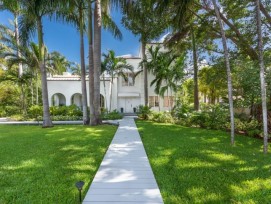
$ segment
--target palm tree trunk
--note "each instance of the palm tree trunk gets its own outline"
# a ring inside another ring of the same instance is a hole
[[[18,15],[15,11],[14,15],[14,19],[15,35],[17,47],[17,54],[18,58],[21,58],[20,46],[19,32],[18,19]],[[23,73],[23,70],[22,63],[19,63],[18,67],[18,69],[19,67],[18,72],[19,77],[20,79]]]
[[[148,75],[146,64],[145,66],[146,56],[146,43],[143,39],[142,44],[142,49],[143,63],[144,61],[143,65],[144,81],[144,94],[145,106],[148,106],[148,77],[147,73]]]
[[[94,68],[94,110],[95,124],[97,125],[102,123],[100,116],[101,115],[100,110],[100,82],[101,62],[101,28],[102,24],[101,7],[101,0],[97,0],[95,1],[94,20],[94,52],[93,56]]]
[[[79,11],[80,36],[80,49],[81,67],[81,81],[82,97],[83,115],[83,124],[86,125],[89,123],[89,120],[87,106],[87,99],[86,82],[85,64],[84,43],[84,38],[83,23],[83,19],[82,8],[80,8]]]
[[[105,79],[105,75],[103,73],[103,79],[104,93],[105,94],[104,97],[105,108],[108,112],[107,102],[107,99],[106,94],[107,96],[106,91]]]
[[[221,19],[217,5],[215,0],[212,0],[217,18],[219,23],[220,28],[222,37],[222,41],[224,52],[224,56],[226,65],[227,73],[228,88],[228,92],[230,111],[231,129],[231,144],[234,145],[234,115],[233,106],[232,87],[231,71],[230,67],[228,50],[227,45],[225,33]]]
[[[256,15],[257,25],[258,41],[259,59],[260,73],[261,89],[262,109],[263,120],[264,140],[264,145],[263,149],[264,153],[267,153],[268,151],[268,129],[267,114],[266,95],[266,90],[265,75],[265,71],[263,55],[263,41],[262,36],[261,21],[260,4],[260,0],[255,0],[256,8]]]
[[[52,127],[53,125],[50,116],[49,108],[48,93],[47,80],[47,76],[45,64],[44,55],[45,50],[43,40],[43,31],[41,18],[39,18],[37,23],[38,31],[39,50],[40,52],[39,67],[41,72],[41,76],[42,94],[43,112],[43,127]]]
[[[88,38],[89,44],[88,48],[89,52],[89,95],[90,113],[90,120],[89,124],[91,125],[95,125],[94,105],[94,74],[93,55],[93,33],[92,14],[92,0],[89,0],[88,3]]]
[[[110,94],[110,107],[109,112],[111,112],[112,106],[112,99],[113,85],[113,73],[111,73],[111,81]]]
[[[194,73],[194,108],[195,110],[199,110],[199,104],[198,87],[198,73],[197,56],[196,43],[195,38],[194,31],[192,27],[192,33],[191,31],[192,39],[193,53],[193,57]]]
[[[39,90],[38,81],[38,75],[36,72],[36,105],[39,105],[39,91],[38,88]]]

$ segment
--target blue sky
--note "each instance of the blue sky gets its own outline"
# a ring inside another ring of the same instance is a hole
[[[70,61],[80,63],[80,55],[79,48],[80,50],[79,39],[79,34],[75,27],[69,25],[65,25],[61,23],[49,21],[48,19],[43,19],[44,27],[44,41],[47,47],[50,52],[57,51],[64,55]],[[124,28],[121,24],[121,15],[119,12],[113,11],[111,15],[113,19],[118,25],[122,32],[123,36],[123,40],[121,41],[114,39],[110,33],[106,31],[102,30],[102,52],[106,52],[110,49],[114,50],[117,55],[131,54],[136,56],[138,55],[140,43],[139,42],[139,38],[135,36],[129,31]],[[2,24],[9,25],[9,19],[13,20],[13,16],[8,12],[0,12],[0,23]],[[86,56],[87,54],[87,40],[85,36],[85,40]],[[35,41],[35,38],[31,40]]]

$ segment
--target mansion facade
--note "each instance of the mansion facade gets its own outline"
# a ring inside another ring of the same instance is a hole
[[[119,112],[127,113],[131,113],[136,112],[139,106],[144,104],[144,76],[142,71],[134,80],[128,70],[127,72],[127,80],[120,76],[115,76],[112,83],[109,76],[101,77],[100,87],[101,101],[101,106],[111,111],[116,110]],[[81,83],[80,76],[72,75],[69,73],[63,73],[63,75],[51,76],[47,78],[48,82],[48,88],[49,106],[58,106],[65,105],[67,106],[75,104],[79,107],[82,107],[82,100]],[[152,110],[159,111],[166,111],[171,109],[174,105],[174,93],[169,91],[170,94],[163,97],[159,97],[154,91],[154,86],[149,86],[154,77],[152,73],[148,73],[148,85],[149,105]],[[140,70],[139,65],[142,59],[139,53],[139,57],[135,57],[128,55],[121,57],[126,59],[127,63],[133,66],[135,72]],[[89,87],[88,82],[88,78],[86,78],[87,88],[87,94]],[[152,43],[147,46],[153,45]]]

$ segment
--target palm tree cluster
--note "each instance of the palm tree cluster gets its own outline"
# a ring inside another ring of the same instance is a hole
[[[82,83],[83,115],[84,124],[96,125],[101,123],[100,112],[100,77],[102,69],[112,77],[121,73],[120,65],[126,66],[124,62],[113,60],[113,52],[109,52],[103,65],[101,61],[101,29],[110,30],[116,38],[121,39],[122,35],[116,24],[110,19],[109,11],[111,7],[120,8],[123,14],[122,22],[124,26],[140,37],[141,44],[142,64],[141,62],[144,78],[144,97],[145,105],[148,105],[148,84],[155,85],[156,93],[163,96],[167,90],[175,91],[183,76],[183,71],[180,67],[184,66],[185,56],[190,52],[193,57],[194,109],[199,110],[198,79],[199,64],[201,52],[208,53],[215,53],[215,57],[223,55],[227,79],[227,95],[231,120],[231,144],[234,144],[233,88],[234,83],[232,78],[234,65],[230,62],[241,56],[248,61],[256,62],[260,71],[263,131],[264,129],[264,151],[267,152],[267,142],[268,136],[267,119],[265,66],[266,58],[264,52],[269,50],[269,46],[271,18],[269,1],[262,0],[247,0],[237,3],[233,0],[220,1],[216,0],[169,0],[165,1],[157,0],[78,0],[56,1],[24,0],[1,0],[0,5],[0,10],[9,10],[14,16],[14,35],[11,42],[4,42],[5,46],[1,46],[0,52],[4,52],[10,49],[9,43],[13,44],[13,60],[26,57],[20,47],[30,44],[29,38],[37,32],[38,40],[38,45],[35,49],[35,62],[41,76],[43,111],[44,121],[42,126],[47,127],[52,126],[49,113],[47,86],[46,78],[47,70],[46,60],[48,56],[43,38],[43,18],[45,17],[73,25],[80,32],[81,79]],[[170,32],[165,42],[165,46],[169,48],[170,52],[162,54],[156,49],[148,50],[146,44],[162,35],[166,30]],[[88,36],[89,94],[86,93],[85,69],[86,71],[83,35]],[[53,54],[57,60],[49,65],[63,71],[62,65],[66,63],[57,54]],[[18,59],[18,76],[22,78],[22,70],[25,62]],[[154,73],[156,79],[150,83],[148,81],[148,70]],[[87,111],[87,100],[89,100],[90,112]],[[7,39],[2,33],[1,35],[2,42]],[[148,51],[152,59],[147,58]]]
[[[1,41],[3,44],[1,48],[2,57],[7,58],[10,64],[18,63],[19,71],[19,77],[23,76],[23,67],[29,67],[35,69],[37,77],[40,74],[41,82],[43,113],[43,127],[52,127],[52,122],[50,118],[47,84],[47,72],[54,74],[59,74],[71,67],[71,63],[64,58],[61,54],[56,52],[48,53],[44,43],[43,17],[45,17],[66,23],[71,24],[76,27],[80,34],[80,46],[81,68],[80,72],[81,76],[82,88],[83,114],[83,123],[86,124],[96,125],[101,123],[100,114],[100,84],[101,62],[101,26],[112,32],[115,37],[121,39],[122,36],[120,31],[109,15],[109,9],[112,4],[118,4],[114,1],[89,1],[83,0],[55,1],[44,1],[34,0],[28,1],[22,0],[18,1],[12,0],[4,0],[0,2],[0,9],[10,11],[14,16],[14,23],[15,31],[11,31],[3,28],[1,32]],[[84,35],[87,34],[89,41],[89,59],[90,113],[87,112],[86,72],[84,45]],[[33,44],[30,40],[37,32],[38,45]]]

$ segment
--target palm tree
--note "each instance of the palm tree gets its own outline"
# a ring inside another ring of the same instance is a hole
[[[116,6],[119,2],[118,0],[114,1],[104,0],[105,1],[98,0],[94,1],[94,13],[92,10],[92,1],[90,0],[88,2],[88,28],[89,50],[89,77],[90,105],[91,103],[90,112],[90,125],[97,125],[101,123],[101,119],[100,117],[101,113],[100,108],[100,86],[101,64],[101,26],[113,33],[114,37],[121,39],[122,35],[120,31],[116,25],[112,20],[109,15],[109,9],[110,3],[115,3]],[[94,22],[94,25],[91,23]]]
[[[152,1],[145,0],[143,1],[131,1],[127,5],[123,5],[124,13],[125,14],[122,19],[122,23],[123,23],[125,27],[132,31],[135,35],[139,35],[141,43],[141,52],[143,60],[142,64],[144,76],[144,95],[145,105],[148,106],[148,72],[146,67],[145,62],[147,58],[146,53],[146,46],[148,42],[160,36],[167,26],[166,19],[165,17],[162,21],[157,17],[161,15],[157,13],[154,5]]]
[[[6,52],[2,54],[3,57],[7,59],[8,66],[12,68],[13,65],[24,64],[25,67],[28,75],[31,73],[32,78],[31,79],[32,106],[34,103],[33,77],[36,77],[35,81],[36,85],[36,103],[38,106],[39,100],[39,64],[40,58],[39,49],[38,45],[32,42],[30,42],[29,47],[21,46],[19,48],[21,54],[19,58],[18,55],[13,52]],[[25,98],[24,93],[23,95],[22,93],[22,98]],[[22,106],[25,107],[25,106],[22,102]],[[22,76],[24,76],[25,78],[24,72]],[[23,93],[23,89],[22,91],[22,92]]]
[[[133,67],[131,65],[127,64],[126,60],[124,58],[120,58],[115,56],[115,52],[113,50],[109,50],[108,53],[109,54],[103,54],[104,59],[103,63],[102,63],[105,70],[110,76],[111,80],[110,97],[110,102],[109,111],[111,111],[112,103],[112,89],[114,78],[114,76],[122,76],[126,81],[127,79],[127,73],[128,71],[132,72],[133,71]]]
[[[19,33],[18,18],[20,14],[21,10],[19,1],[17,0],[2,0],[2,1],[0,5],[0,10],[7,10],[11,12],[14,16],[14,25],[16,44],[18,48],[20,45]],[[21,77],[23,72],[23,65],[20,63],[18,66],[19,70],[18,75],[19,73],[19,77]],[[20,57],[21,55],[19,49],[17,49],[17,56]]]
[[[84,0],[70,0],[68,5],[67,7],[63,6],[63,8],[58,10],[57,13],[57,18],[73,24],[78,29],[80,36],[80,50],[81,72],[81,84],[82,96],[83,118],[83,124],[86,125],[89,123],[89,117],[87,109],[87,99],[86,78],[86,70],[85,63],[84,42],[84,35],[86,24],[86,8],[87,10],[86,1]]]
[[[67,71],[67,67],[68,69],[71,65],[71,62],[68,61],[65,57],[66,56],[61,55],[59,52],[55,51],[48,54],[47,65],[48,71],[52,74],[58,74],[58,75],[62,74],[62,73]]]
[[[267,153],[268,151],[268,131],[267,114],[266,95],[266,90],[265,75],[265,71],[263,55],[263,44],[262,33],[261,24],[262,26],[261,20],[261,16],[260,7],[261,1],[259,0],[255,0],[256,12],[257,25],[258,43],[258,52],[260,71],[261,91],[262,106],[263,120],[264,140],[264,145],[263,149],[264,153]]]
[[[221,18],[218,7],[216,3],[216,0],[212,0],[213,5],[215,10],[216,15],[220,28],[222,38],[222,42],[224,51],[224,55],[227,72],[228,90],[228,94],[230,109],[231,128],[231,145],[234,145],[234,113],[233,106],[232,89],[232,85],[231,70],[230,66],[228,49],[226,39],[224,28],[224,27],[222,23]]]
[[[154,48],[153,46],[148,49],[149,57],[149,61],[146,62],[147,68],[154,74],[155,78],[151,83],[151,86],[155,84],[155,90],[154,88],[155,93],[164,98],[165,93],[167,92],[168,102],[169,105],[170,103],[170,108],[172,108],[171,105],[172,104],[169,98],[169,91],[170,89],[171,93],[172,96],[172,92],[176,93],[178,87],[178,83],[183,79],[184,74],[183,69],[185,60],[184,55],[178,57],[178,56],[172,54],[172,52],[160,52],[160,47],[156,47]]]
[[[30,36],[36,31],[38,35],[39,55],[39,67],[41,74],[42,95],[43,111],[43,127],[52,127],[53,125],[50,117],[49,106],[48,96],[47,79],[47,73],[45,63],[45,47],[43,37],[43,27],[42,20],[44,16],[52,15],[54,6],[52,5],[53,1],[47,2],[48,1],[32,0],[22,0],[20,1],[23,11],[19,20],[21,38],[23,41],[23,43],[26,43]]]
[[[101,38],[102,18],[102,9],[101,0],[96,0],[94,3],[94,24],[93,41],[94,39],[93,48],[93,76],[94,80],[93,81],[94,85],[93,89],[94,87],[93,93],[94,93],[93,97],[94,117],[94,125],[101,124],[101,122],[102,122],[100,117],[101,113],[100,106],[100,84],[101,64]]]

